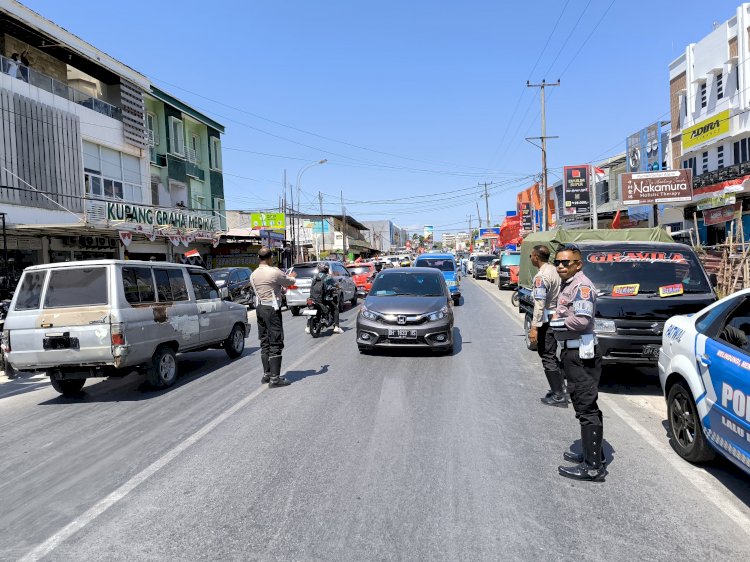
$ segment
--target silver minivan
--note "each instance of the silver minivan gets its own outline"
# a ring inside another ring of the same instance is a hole
[[[199,267],[158,262],[111,260],[98,260],[33,266],[26,269],[17,287],[4,324],[2,343],[7,362],[16,370],[46,372],[56,390],[64,395],[75,394],[83,387],[86,378],[124,376],[135,370],[145,373],[150,384],[155,387],[167,387],[175,382],[177,375],[176,353],[222,347],[232,360],[242,354],[249,330],[246,307],[227,300],[206,271]]]

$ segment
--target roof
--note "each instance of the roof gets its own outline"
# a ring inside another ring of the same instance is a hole
[[[55,269],[78,266],[85,266],[89,267],[98,266],[116,265],[143,266],[176,267],[202,269],[201,267],[188,264],[178,264],[169,262],[159,261],[128,260],[108,259],[103,259],[101,260],[88,260],[64,262],[36,265],[27,267],[26,270],[38,270]]]
[[[162,102],[178,109],[187,115],[212,128],[217,130],[221,133],[225,132],[225,127],[221,124],[193,108],[188,104],[152,85],[149,93],[155,98]]]
[[[298,216],[303,218],[312,219],[319,219],[334,218],[343,221],[344,215],[326,214],[321,215],[319,214],[299,214]],[[346,215],[346,223],[360,230],[371,230],[355,219],[351,215]]]
[[[415,261],[424,258],[437,258],[444,259],[449,258],[455,260],[455,256],[450,253],[424,253],[417,256]]]
[[[381,270],[380,274],[384,274],[389,275],[399,273],[427,273],[440,275],[442,278],[442,272],[436,268],[428,267],[401,267],[399,268],[390,268]]]

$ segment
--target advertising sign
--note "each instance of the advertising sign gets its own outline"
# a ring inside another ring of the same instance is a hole
[[[668,145],[669,134],[665,122],[659,121],[629,136],[626,140],[626,172],[633,172],[657,171],[662,169],[665,158],[665,150]]]
[[[284,213],[251,213],[251,229],[258,229],[262,228],[274,230],[285,230],[286,226]]]
[[[589,165],[581,165],[579,166],[564,166],[564,173],[563,194],[564,200],[564,215],[577,214],[586,214],[590,212]]]
[[[704,200],[697,205],[697,210],[700,211],[722,207],[728,205],[733,205],[736,201],[735,196],[730,194],[724,194]]]
[[[215,216],[183,210],[177,208],[169,209],[129,203],[119,202],[87,201],[87,223],[116,223],[119,230],[131,230],[151,232],[155,229],[174,231],[187,229],[207,233],[216,230]]]
[[[730,130],[730,110],[728,109],[715,115],[712,117],[682,131],[682,145],[683,151],[690,148],[697,146],[723,135],[728,134]]]
[[[500,239],[500,227],[493,227],[489,228],[479,228],[479,238],[486,239]]]
[[[741,203],[735,203],[735,204],[709,210],[703,211],[703,219],[705,225],[715,225],[733,220],[736,212],[741,210]]]
[[[691,201],[693,196],[692,181],[692,169],[679,169],[653,172],[633,173],[622,173],[619,177],[622,201],[624,205],[641,205],[687,201]]]
[[[423,235],[425,239],[425,243],[432,240],[434,227],[431,225],[425,225],[424,228]]]
[[[533,219],[531,206],[530,202],[519,203],[519,210],[521,217],[521,229],[525,231],[533,231]]]
[[[303,224],[304,228],[310,228],[313,234],[324,234],[330,232],[330,226],[327,220],[321,221],[305,221]]]

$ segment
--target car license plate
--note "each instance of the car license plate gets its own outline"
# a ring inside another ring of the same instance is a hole
[[[417,330],[399,329],[389,329],[389,338],[400,339],[417,339]]]
[[[303,309],[300,313],[304,316],[313,316],[317,315],[317,310],[315,309]]]
[[[450,281],[450,280],[446,282],[447,284],[447,286],[451,287],[456,285],[456,282],[454,281]]]
[[[658,359],[659,355],[660,346],[656,345],[646,345],[643,350],[642,356],[649,359]]]

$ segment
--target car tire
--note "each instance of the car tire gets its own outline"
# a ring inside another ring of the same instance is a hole
[[[52,386],[56,391],[64,396],[69,397],[77,395],[85,385],[86,379],[70,379],[64,380],[56,379],[51,377],[50,382]]]
[[[245,329],[240,324],[236,324],[223,344],[225,351],[230,359],[235,359],[241,356],[245,347]]]
[[[671,387],[667,397],[668,419],[670,434],[670,443],[675,451],[684,459],[693,463],[701,463],[709,461],[714,458],[715,454],[711,448],[704,434],[701,422],[694,399],[686,383],[678,382]]]
[[[175,351],[170,347],[162,344],[155,352],[152,358],[151,364],[146,374],[148,383],[155,388],[166,388],[174,384],[177,378],[177,364]]]
[[[531,327],[532,321],[532,317],[530,314],[526,314],[524,322],[524,338],[527,349],[533,351],[537,351],[537,344],[532,343],[529,338],[529,332]]]
[[[453,297],[453,302],[454,306],[459,306],[460,304],[460,297]]]
[[[297,306],[293,306],[289,308],[291,312],[292,316],[299,316],[300,314],[301,307]]]

